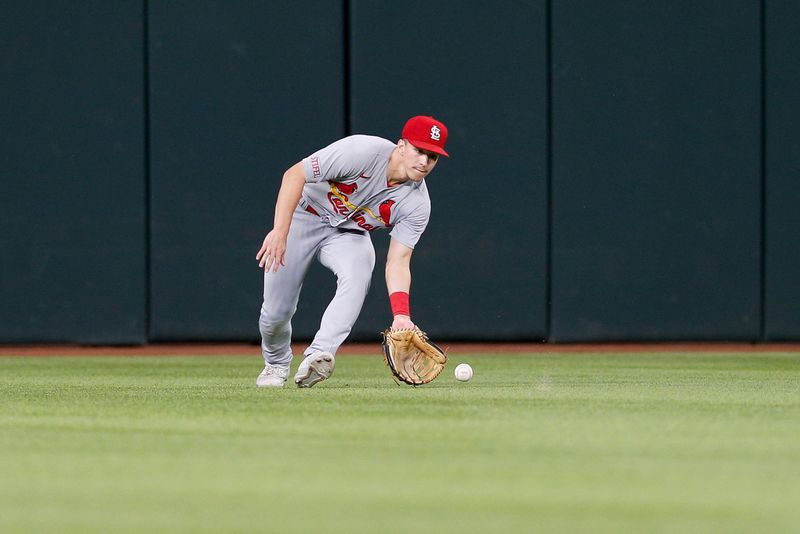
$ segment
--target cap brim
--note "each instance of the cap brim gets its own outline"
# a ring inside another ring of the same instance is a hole
[[[437,145],[429,143],[422,141],[418,141],[408,140],[411,144],[418,148],[436,153],[444,156],[449,157],[449,154],[443,149]]]

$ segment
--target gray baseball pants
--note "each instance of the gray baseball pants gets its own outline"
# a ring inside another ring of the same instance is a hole
[[[337,288],[335,294],[322,316],[320,327],[311,343],[304,352],[306,356],[319,351],[327,351],[334,355],[349,334],[359,314],[368,291],[375,262],[375,254],[371,239],[367,232],[343,230],[331,227],[316,215],[298,207],[294,213],[287,241],[284,266],[276,272],[264,272],[264,290],[259,325],[262,338],[262,352],[265,362],[274,365],[289,365],[292,359],[291,342],[292,327],[291,320],[296,310],[303,281],[314,257],[337,276]]]

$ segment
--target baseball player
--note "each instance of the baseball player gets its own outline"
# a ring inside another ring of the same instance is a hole
[[[350,332],[359,314],[370,285],[376,255],[369,234],[375,229],[389,229],[391,238],[386,261],[385,276],[393,316],[392,329],[412,328],[409,299],[411,279],[410,261],[414,248],[427,225],[430,214],[430,201],[424,179],[436,166],[439,156],[448,156],[444,146],[449,132],[442,122],[430,116],[415,116],[407,121],[397,143],[376,136],[356,135],[346,137],[312,154],[284,172],[276,203],[273,229],[267,234],[256,256],[259,266],[264,269],[264,292],[259,323],[265,367],[256,380],[258,387],[282,387],[287,380],[291,359],[291,320],[295,312],[304,278],[311,261],[316,258],[337,276],[337,290],[322,317],[320,327],[311,343],[304,351],[304,357],[294,377],[297,387],[309,387],[330,377],[335,367],[335,354]]]

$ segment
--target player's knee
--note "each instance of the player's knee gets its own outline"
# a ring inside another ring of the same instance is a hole
[[[290,321],[295,310],[295,306],[272,305],[274,306],[262,306],[259,322],[260,329],[263,334],[267,334],[272,333],[285,327]]]
[[[349,267],[345,272],[354,278],[371,280],[372,273],[376,262],[374,250],[371,246],[368,248],[362,249],[359,254],[355,254]]]
[[[360,269],[353,269],[342,272],[337,275],[337,286],[340,288],[359,293],[367,294],[371,283],[372,274],[372,270]]]

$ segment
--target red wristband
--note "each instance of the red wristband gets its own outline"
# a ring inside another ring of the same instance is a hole
[[[410,316],[410,301],[408,292],[398,291],[390,294],[389,298],[393,315],[405,315]]]

